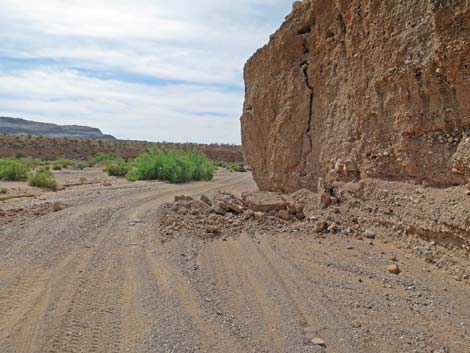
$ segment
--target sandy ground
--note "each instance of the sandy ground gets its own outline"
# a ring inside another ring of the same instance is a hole
[[[250,174],[218,173],[214,181],[176,185],[159,182],[142,182],[132,183],[105,176],[98,168],[82,171],[63,171],[56,174],[59,183],[70,185],[55,193],[42,191],[19,184],[6,183],[11,194],[31,194],[27,197],[0,201],[0,246],[0,353],[54,352],[58,353],[85,352],[313,352],[359,353],[368,352],[447,352],[470,353],[470,287],[413,254],[412,250],[381,238],[371,241],[349,237],[326,237],[314,235],[295,223],[276,228],[254,225],[234,236],[205,239],[191,236],[191,229],[181,230],[181,236],[168,239],[159,227],[159,206],[182,194],[196,196],[222,190],[238,193],[256,188]],[[403,272],[399,276],[388,273],[384,268],[397,258]],[[313,345],[313,338],[321,338],[327,346]]]

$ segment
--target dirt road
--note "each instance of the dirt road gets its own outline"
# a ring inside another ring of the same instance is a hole
[[[218,174],[214,181],[181,185],[152,182],[108,186],[71,187],[49,196],[66,204],[65,209],[5,225],[0,230],[0,353],[54,352],[59,353],[85,352],[326,352],[349,353],[376,352],[470,352],[470,288],[391,244],[340,238],[311,239],[309,234],[268,234],[261,230],[254,236],[244,234],[228,239],[204,240],[185,236],[165,242],[156,223],[157,207],[181,194],[195,196],[221,189],[236,193],[255,188],[250,174]],[[392,257],[398,257],[404,274],[395,277],[384,270]],[[312,338],[324,339],[326,347],[312,344]]]

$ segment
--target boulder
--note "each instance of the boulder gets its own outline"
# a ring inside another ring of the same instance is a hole
[[[178,195],[174,197],[174,201],[176,202],[187,201],[193,201],[194,199],[192,197],[184,195]]]
[[[298,208],[298,214],[302,217],[310,217],[314,215],[318,212],[318,194],[311,191],[307,189],[301,189],[289,195],[291,199],[293,199]]]
[[[214,198],[214,203],[220,208],[228,212],[239,214],[243,213],[245,210],[245,206],[243,201],[232,194],[225,192],[219,192]]]
[[[341,175],[426,182],[430,185],[447,186],[465,182],[469,174],[468,149],[463,147],[457,156],[459,160],[452,158],[470,129],[470,41],[468,29],[470,9],[466,1],[393,1],[373,0],[366,2],[359,0],[307,0],[294,3],[292,12],[266,45],[252,56],[245,66],[244,75],[246,85],[245,102],[241,119],[243,149],[246,162],[252,167],[253,175],[261,190],[289,193],[304,188],[316,191],[318,177],[330,178],[332,169]]]
[[[284,196],[276,193],[259,191],[253,192],[246,192],[242,194],[242,198],[248,208],[256,212],[264,212],[286,210],[288,205],[288,202]]]
[[[211,206],[212,204],[212,203],[208,196],[204,195],[201,195],[200,198],[201,202],[203,202],[208,205]]]

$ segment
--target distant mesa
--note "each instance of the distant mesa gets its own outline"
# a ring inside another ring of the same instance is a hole
[[[74,125],[60,125],[31,121],[18,118],[4,117],[0,117],[0,133],[16,135],[28,135],[52,137],[65,137],[72,138],[95,139],[104,139],[115,140],[115,137],[103,134],[98,128]]]

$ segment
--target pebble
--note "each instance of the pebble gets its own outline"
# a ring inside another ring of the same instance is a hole
[[[389,273],[397,275],[401,273],[401,271],[398,265],[395,264],[387,266],[387,270]]]
[[[207,226],[206,230],[207,232],[208,233],[217,234],[221,233],[220,229],[218,227],[214,226]]]
[[[323,347],[326,347],[326,344],[324,340],[320,338],[317,337],[312,339],[312,343],[315,345]]]
[[[364,233],[364,236],[369,239],[375,239],[376,235],[372,230],[368,229],[366,229]]]

